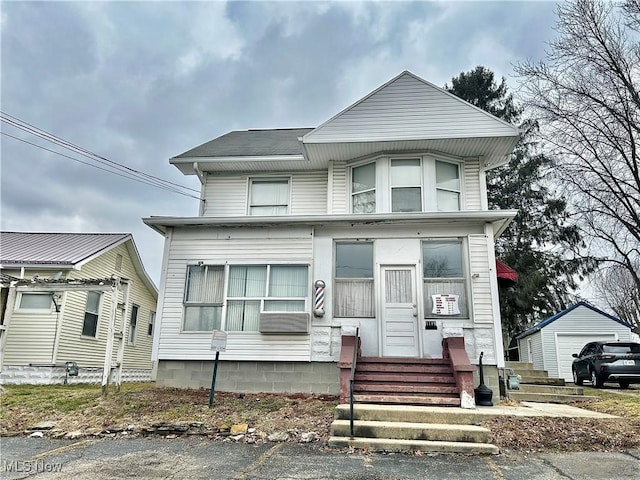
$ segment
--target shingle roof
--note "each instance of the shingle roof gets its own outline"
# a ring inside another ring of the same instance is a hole
[[[74,265],[123,240],[130,237],[130,234],[120,233],[116,234],[104,233],[43,233],[21,232],[0,232],[0,264],[7,265]]]
[[[591,305],[587,302],[581,301],[554,315],[534,325],[516,336],[517,339],[521,339],[539,331],[546,326],[567,314],[568,313],[579,307],[585,307],[595,312],[628,328],[632,328],[633,326]]]
[[[292,129],[277,129],[233,131],[205,143],[174,157],[174,158],[197,157],[219,157],[252,156],[297,155],[302,155],[302,149],[298,139],[314,129],[311,128],[294,128]]]

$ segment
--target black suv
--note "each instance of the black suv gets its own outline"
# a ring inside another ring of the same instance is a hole
[[[589,380],[594,388],[601,388],[606,381],[618,382],[621,388],[627,388],[632,383],[640,383],[640,343],[624,342],[607,342],[600,341],[587,343],[578,354],[573,354],[574,359],[572,364],[573,380],[576,385],[582,385],[584,380]]]

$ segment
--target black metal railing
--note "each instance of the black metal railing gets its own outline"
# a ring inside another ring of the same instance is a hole
[[[359,326],[356,330],[354,342],[354,348],[352,362],[351,366],[350,381],[349,387],[350,391],[350,438],[353,439],[354,437],[354,389],[355,375],[359,345]]]

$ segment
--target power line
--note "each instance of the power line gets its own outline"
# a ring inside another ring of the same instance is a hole
[[[2,131],[0,131],[1,134],[14,139],[41,149],[91,167],[141,183],[163,189],[168,191],[200,200],[200,198],[180,191],[172,187],[159,185],[155,183],[152,183],[141,178],[131,176],[93,164],[84,161],[54,150],[48,148],[18,137]]]
[[[1,112],[0,120],[16,128],[50,142],[56,145],[88,158],[93,161],[104,165],[110,169],[98,167],[91,163],[81,161],[76,158],[68,156],[14,136],[7,134],[5,135],[62,156],[92,167],[149,185],[154,186],[195,198],[200,198],[180,192],[179,189],[200,193],[199,191],[132,168],[104,157],[82,147],[65,140],[51,133],[34,126],[16,117],[5,112]]]

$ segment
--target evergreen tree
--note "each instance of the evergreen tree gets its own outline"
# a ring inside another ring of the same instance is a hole
[[[474,105],[520,128],[521,138],[506,165],[487,172],[487,188],[489,208],[500,209],[515,209],[519,212],[508,228],[496,242],[496,256],[518,272],[519,280],[514,286],[500,289],[500,308],[505,342],[535,322],[560,311],[576,300],[574,292],[578,281],[595,268],[595,259],[579,256],[583,243],[578,229],[570,220],[566,202],[549,179],[552,160],[538,151],[531,137],[538,127],[536,122],[522,119],[523,111],[515,103],[504,78],[497,84],[492,71],[479,65],[473,70],[452,78],[451,86],[445,85],[445,89]]]

